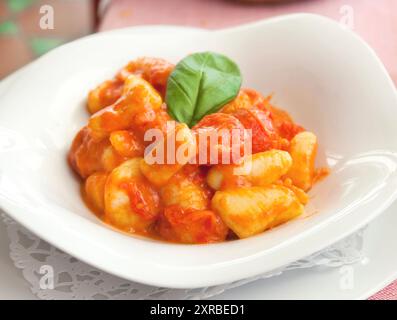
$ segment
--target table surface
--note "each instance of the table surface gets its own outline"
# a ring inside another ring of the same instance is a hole
[[[5,224],[2,222],[0,222],[0,299],[34,299],[35,297],[30,291],[28,283],[23,278],[21,270],[17,269],[14,265],[9,256],[9,241],[7,233]]]
[[[229,290],[213,299],[236,299],[365,299],[387,285],[397,277],[397,245],[395,227],[397,223],[397,202],[369,226],[365,233],[364,253],[366,257],[364,263],[353,264],[354,278],[353,288],[341,289],[341,268],[327,269],[317,268],[291,271],[270,279],[260,280],[244,286]],[[23,279],[22,272],[15,267],[9,256],[9,241],[4,223],[0,222],[0,299],[33,299],[37,298],[31,293],[28,283]]]

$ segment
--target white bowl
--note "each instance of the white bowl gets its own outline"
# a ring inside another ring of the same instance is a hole
[[[289,263],[323,248],[361,227],[382,212],[397,197],[397,96],[391,80],[382,64],[371,49],[354,34],[335,22],[318,16],[299,14],[274,19],[236,28],[213,32],[179,28],[156,28],[149,33],[134,32],[128,29],[91,36],[71,43],[49,53],[26,68],[0,97],[0,206],[16,220],[53,245],[88,263],[111,273],[131,280],[164,287],[192,288],[225,283],[257,275]],[[74,135],[87,120],[85,101],[88,90],[112,75],[129,60],[142,55],[157,56],[176,62],[190,52],[212,50],[226,54],[238,63],[244,77],[244,85],[257,89],[264,93],[275,93],[275,102],[289,111],[297,121],[318,135],[320,143],[319,166],[328,165],[332,174],[314,187],[306,216],[249,239],[210,245],[177,245],[131,236],[115,231],[104,224],[87,209],[81,200],[79,183],[66,164],[66,153]]]

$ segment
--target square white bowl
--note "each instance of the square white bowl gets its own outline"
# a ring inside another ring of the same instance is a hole
[[[299,259],[325,247],[360,228],[387,208],[397,196],[397,96],[393,84],[381,62],[367,45],[353,33],[337,23],[319,16],[299,14],[273,19],[235,28],[213,32],[183,28],[158,27],[149,32],[136,32],[128,29],[109,32],[84,38],[54,50],[27,67],[0,97],[0,206],[16,220],[50,243],[84,261],[108,272],[131,280],[163,287],[189,288],[220,284],[258,275]],[[289,111],[298,122],[318,135],[320,144],[318,166],[330,166],[332,174],[310,191],[311,201],[305,216],[257,236],[248,239],[209,245],[182,245],[165,243],[120,233],[104,224],[86,208],[80,196],[79,182],[66,164],[66,153],[77,130],[89,119],[84,107],[87,91],[111,75],[129,60],[143,55],[160,57],[176,62],[190,52],[210,50],[226,54],[236,61],[240,67],[244,78],[243,86],[255,88],[265,94],[274,92],[276,104]]]

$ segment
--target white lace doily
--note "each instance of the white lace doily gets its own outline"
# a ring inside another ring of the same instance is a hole
[[[196,289],[173,289],[154,287],[128,281],[114,276],[90,266],[62,252],[36,236],[4,214],[2,214],[3,219],[7,226],[7,230],[10,241],[10,255],[16,267],[22,270],[23,275],[30,285],[32,291],[38,298],[45,299],[204,299],[220,294],[226,290],[260,279],[276,276],[293,269],[320,267],[339,267],[343,265],[355,263],[363,259],[362,251],[363,243],[363,229],[358,232],[322,251],[300,260],[278,270],[255,277],[223,285]],[[53,271],[53,288],[45,288],[39,283],[43,276],[40,271],[43,266],[50,266]]]

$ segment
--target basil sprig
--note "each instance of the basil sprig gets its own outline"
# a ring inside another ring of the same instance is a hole
[[[223,106],[236,97],[241,86],[242,81],[240,71],[235,62],[223,55],[211,52],[201,52],[192,54],[186,57],[178,63],[168,79],[165,99],[169,113],[173,118],[190,126],[194,125],[204,116],[218,111]]]

